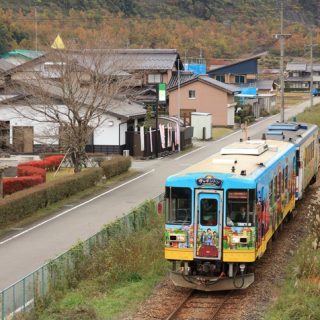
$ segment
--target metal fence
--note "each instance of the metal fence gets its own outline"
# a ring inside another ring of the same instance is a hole
[[[9,287],[0,292],[0,310],[1,320],[6,320],[13,319],[18,312],[31,310],[37,302],[42,300],[54,290],[70,282],[70,275],[74,276],[74,272],[77,270],[78,264],[82,262],[84,257],[88,257],[95,249],[105,247],[108,241],[115,233],[123,231],[129,232],[138,231],[147,227],[154,214],[162,213],[163,203],[163,193],[152,200],[146,202],[134,209],[127,215],[108,225],[100,231],[85,241],[78,244],[68,251],[49,262]]]

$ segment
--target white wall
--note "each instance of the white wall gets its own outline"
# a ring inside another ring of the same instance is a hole
[[[95,130],[94,135],[94,145],[119,145],[119,125],[121,121],[114,117],[110,116],[106,116],[106,120],[104,122],[100,127]],[[127,123],[125,123],[120,125],[120,145],[126,144],[125,143],[125,133],[127,130]],[[112,122],[114,124],[111,126]]]
[[[23,117],[17,113],[12,106],[0,106],[0,121],[10,121],[10,143],[12,143],[12,126],[34,126],[34,144],[58,144],[59,142],[58,138],[48,138],[48,132],[54,137],[58,132],[58,125],[46,122],[39,122],[34,120],[30,120]],[[106,115],[106,120],[100,127],[95,130],[94,135],[94,145],[119,145],[119,125],[122,121],[112,116]],[[120,145],[125,144],[125,133],[127,129],[127,123],[121,125],[120,130]],[[15,108],[25,108],[26,111],[28,107],[20,106],[15,106]],[[114,124],[111,127],[111,122]],[[43,136],[46,135],[46,138]]]

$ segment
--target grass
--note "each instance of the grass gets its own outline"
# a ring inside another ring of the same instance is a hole
[[[72,168],[61,168],[57,173],[56,175],[55,172],[47,172],[46,177],[46,181],[48,182],[54,180],[60,179],[74,174],[74,169]]]
[[[317,124],[319,127],[320,125],[320,104],[318,104],[314,106],[314,107],[306,109],[305,111],[297,116],[297,121],[298,121]]]
[[[56,291],[42,306],[38,304],[36,308],[28,314],[22,314],[16,319],[34,320],[32,319],[49,320],[75,319],[79,320],[110,319],[118,319],[135,311],[138,305],[148,297],[156,285],[167,273],[169,269],[169,263],[164,259],[163,248],[163,218],[155,213],[151,228],[128,234],[123,231],[113,236],[108,242],[106,247],[92,254],[89,261],[82,267],[81,280],[74,288],[66,290]]]
[[[30,216],[15,223],[10,224],[6,228],[0,229],[0,237],[8,233],[14,229],[18,228],[22,228],[35,222],[40,220],[45,217],[49,216],[56,213],[59,210],[63,209],[64,206],[74,203],[78,202],[88,197],[98,193],[115,184],[122,181],[134,176],[137,175],[137,171],[130,169],[129,171],[108,180],[102,181],[95,186],[87,189],[76,194],[68,198],[55,203],[45,208],[40,209],[35,212]],[[70,174],[66,171],[59,176],[55,178],[63,178],[66,174]]]
[[[310,97],[310,96],[308,92],[285,92],[285,106],[287,107],[296,105],[301,103],[304,101],[308,100]],[[276,106],[279,110],[280,108],[281,103],[280,100],[280,93],[278,93],[277,98]]]
[[[230,128],[223,128],[216,127],[212,128],[212,138],[213,140],[217,140],[233,132],[234,132],[234,130]]]
[[[284,285],[281,289],[280,295],[275,303],[265,316],[265,320],[315,320],[320,319],[320,303],[319,299],[320,295],[320,249],[316,250],[312,249],[310,239],[307,239],[302,245],[294,257],[288,271],[287,277]]]

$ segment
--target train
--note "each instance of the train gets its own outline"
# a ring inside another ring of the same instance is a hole
[[[281,228],[283,222],[292,218],[296,202],[302,198],[308,185],[315,181],[319,164],[319,148],[318,127],[312,124],[293,122],[283,123],[279,122],[269,126],[260,139],[243,140],[224,146],[221,151],[173,176],[168,177],[165,184],[165,259],[172,261],[171,279],[176,286],[205,291],[214,291],[244,289],[254,283],[254,272],[256,263],[266,251],[269,244]]]

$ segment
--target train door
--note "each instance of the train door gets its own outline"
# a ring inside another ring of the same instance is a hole
[[[222,232],[221,226],[222,218],[222,199],[223,191],[212,191],[206,190],[206,192],[198,190],[196,193],[195,210],[196,214],[195,221],[194,244],[194,257],[202,259],[211,260],[221,259],[221,254]]]

